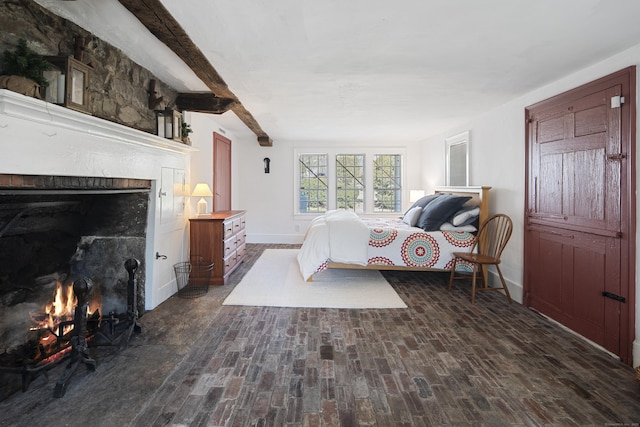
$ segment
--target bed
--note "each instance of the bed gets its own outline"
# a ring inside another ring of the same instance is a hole
[[[350,211],[341,210],[329,211],[313,220],[307,232],[298,256],[300,271],[305,280],[312,281],[313,275],[329,268],[423,271],[447,271],[451,269],[453,252],[469,250],[474,243],[476,227],[488,218],[489,186],[473,186],[469,187],[436,187],[434,194],[421,199],[431,199],[426,202],[430,210],[438,213],[435,223],[430,224],[422,222],[414,226],[409,217],[419,216],[427,210],[421,206],[413,206],[405,212],[402,218],[373,218],[361,217]],[[473,212],[473,216],[463,224],[457,221],[457,227],[451,225],[452,219],[459,219],[462,212]],[[456,210],[449,206],[446,211],[434,205],[444,205],[445,198],[455,200]],[[471,267],[459,262],[456,270],[470,271]],[[444,220],[444,226],[438,224]]]

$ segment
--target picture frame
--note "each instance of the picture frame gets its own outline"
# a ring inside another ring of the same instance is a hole
[[[182,142],[182,114],[179,112],[170,108],[163,110],[156,110],[157,126],[157,135],[169,139]]]
[[[63,78],[63,80],[56,79],[56,92],[60,95],[52,97],[57,103],[71,109],[87,113],[90,112],[88,87],[90,76],[90,67],[70,56],[66,57],[58,56],[51,56],[46,58],[57,70],[57,76]]]

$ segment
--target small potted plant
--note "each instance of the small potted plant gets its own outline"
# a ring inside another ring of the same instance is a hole
[[[189,123],[183,122],[182,125],[182,132],[181,134],[183,143],[187,145],[191,145],[190,139],[189,138],[189,134],[193,132]]]
[[[4,88],[29,96],[35,97],[41,99],[43,90],[48,86],[48,81],[43,77],[43,72],[49,69],[50,65],[44,57],[31,50],[27,45],[26,40],[20,39],[14,52],[5,51],[3,55],[4,65],[3,74],[0,78],[0,88]]]

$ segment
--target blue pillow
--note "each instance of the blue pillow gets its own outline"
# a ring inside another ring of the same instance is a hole
[[[433,194],[425,196],[424,196],[415,202],[405,213],[405,216],[412,208],[419,207],[423,208],[426,206],[431,202],[441,195],[440,193],[435,193],[437,194]]]
[[[448,194],[442,194],[425,206],[416,226],[421,228],[426,231],[435,231],[439,230],[441,225],[445,222],[464,205],[467,201],[471,199],[471,196],[459,196]]]

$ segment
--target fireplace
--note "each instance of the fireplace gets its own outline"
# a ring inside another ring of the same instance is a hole
[[[127,302],[125,258],[141,261],[137,273],[137,311],[151,310],[178,291],[172,266],[186,259],[188,247],[186,228],[185,196],[188,192],[189,163],[193,147],[36,99],[0,89],[0,138],[3,150],[0,163],[0,331],[10,324],[11,332],[0,332],[0,354],[26,341],[25,333],[32,321],[18,309],[30,304],[36,312],[50,299],[58,278],[69,286],[79,276],[95,283],[91,298],[100,299],[102,319],[114,310],[121,314]]]
[[[61,337],[64,333],[55,322],[66,322],[67,326],[73,323],[73,284],[80,280],[90,280],[92,287],[88,308],[90,313],[96,313],[91,320],[97,326],[109,316],[120,321],[126,319],[128,308],[128,273],[124,266],[129,258],[139,261],[137,269],[138,282],[136,300],[141,303],[133,309],[140,314],[144,311],[144,277],[147,222],[151,182],[146,180],[48,176],[0,175],[0,324],[0,376],[2,369],[6,372],[20,364],[34,364],[51,355],[44,345],[44,341],[56,341],[56,334]],[[47,313],[46,307],[54,302],[67,307],[65,313],[54,316]],[[2,383],[15,390],[15,382],[3,377]],[[3,390],[5,395],[12,390]]]

